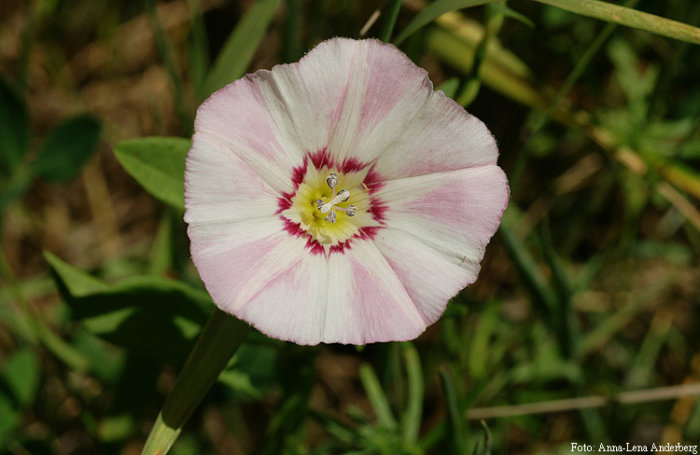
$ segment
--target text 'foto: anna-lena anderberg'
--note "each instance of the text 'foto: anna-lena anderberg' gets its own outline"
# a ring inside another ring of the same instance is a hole
[[[628,442],[624,444],[605,444],[601,443],[597,446],[592,444],[583,444],[576,442],[571,442],[571,452],[596,452],[600,453],[605,452],[626,452],[649,453],[655,453],[659,452],[666,453],[685,453],[697,455],[698,445],[693,445],[677,443],[676,444],[666,443],[660,444],[652,443],[651,445],[641,444],[632,444]]]

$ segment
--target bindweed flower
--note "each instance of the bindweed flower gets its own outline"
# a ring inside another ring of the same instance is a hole
[[[426,72],[415,65],[396,47],[373,40],[337,39],[321,43],[298,62],[252,73],[218,91],[199,107],[185,174],[186,215],[192,258],[206,287],[218,307],[246,321],[269,336],[304,344],[331,342],[359,344],[415,338],[440,317],[449,299],[476,279],[485,248],[498,226],[509,196],[506,177],[496,163],[498,153],[495,141],[484,124],[439,91],[435,92]]]

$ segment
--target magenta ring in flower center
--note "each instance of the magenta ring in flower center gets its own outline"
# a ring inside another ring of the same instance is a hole
[[[329,254],[343,252],[356,239],[372,239],[384,224],[384,213],[386,208],[374,193],[382,186],[382,180],[370,163],[363,163],[353,158],[336,164],[325,148],[315,153],[308,153],[304,163],[292,171],[292,179],[294,190],[290,193],[284,193],[278,198],[279,214],[284,223],[284,230],[295,237],[307,238],[307,246],[313,254]]]

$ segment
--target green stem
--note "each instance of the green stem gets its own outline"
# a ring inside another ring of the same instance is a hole
[[[228,363],[230,359],[244,340],[249,330],[249,326],[243,322],[216,308],[212,314],[189,356],[151,431],[142,452],[142,455],[165,455],[174,443],[186,422]]]

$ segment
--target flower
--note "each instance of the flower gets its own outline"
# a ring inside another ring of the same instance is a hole
[[[319,44],[297,63],[277,66],[245,76],[213,94],[198,108],[192,145],[187,157],[185,177],[186,214],[193,261],[216,306],[246,321],[269,336],[304,344],[331,342],[359,344],[415,338],[440,317],[449,299],[476,279],[485,247],[497,228],[508,201],[507,177],[496,164],[498,152],[495,141],[485,125],[439,91],[435,92],[427,74],[392,45],[373,40],[335,39]]]

